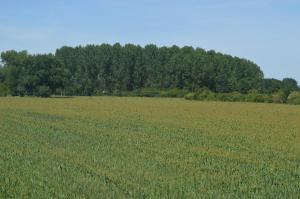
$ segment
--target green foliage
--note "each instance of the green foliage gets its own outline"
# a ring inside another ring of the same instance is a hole
[[[138,90],[137,90],[133,92],[137,93],[138,96],[143,97],[159,97],[160,95],[160,91],[159,89],[151,88],[145,88]]]
[[[37,96],[44,97],[50,97],[51,93],[51,91],[49,87],[44,85],[43,86],[39,86],[37,91],[38,92],[34,94]]]
[[[208,89],[206,88],[202,88],[204,89],[200,89],[196,92],[195,99],[198,100],[205,101],[214,100],[215,98],[215,94]]]
[[[293,92],[288,96],[287,101],[289,104],[300,105],[300,92],[296,91]]]
[[[27,75],[25,73],[26,64],[25,63],[29,56],[27,52],[25,51],[18,52],[14,51],[7,51],[1,53],[1,59],[4,64],[4,66],[6,70],[6,75],[5,80],[10,91],[13,96],[24,96],[26,91],[25,88],[24,83],[24,79]]]
[[[0,64],[0,83],[4,83],[6,78],[5,70]]]
[[[196,100],[196,93],[189,93],[185,94],[184,98],[187,100]]]
[[[177,98],[182,98],[184,97],[186,93],[189,93],[185,90],[179,89],[174,88],[176,89],[170,89],[164,90],[160,92],[160,97],[169,97],[174,98],[179,97]]]
[[[272,101],[275,103],[279,103],[281,104],[286,103],[287,99],[287,96],[285,92],[283,91],[278,91],[278,92],[273,94],[272,97]]]
[[[247,95],[245,100],[248,102],[259,102],[261,103],[266,101],[266,99],[265,95],[258,92],[258,90],[251,90]]]
[[[0,83],[0,96],[5,96],[9,95],[9,90],[8,86],[3,83]]]
[[[284,80],[283,78],[282,85],[282,90],[286,92],[287,93],[289,93],[293,91],[299,91],[299,89],[297,81],[291,78],[285,78]]]
[[[158,47],[154,45],[141,46],[129,44],[122,46],[119,44],[112,45],[106,44],[100,45],[91,45],[75,47],[63,47],[57,50],[55,55],[30,55],[25,52],[8,51],[1,54],[4,65],[7,69],[7,83],[13,95],[33,95],[37,93],[37,88],[44,85],[50,88],[51,94],[55,94],[58,89],[64,90],[65,95],[100,95],[104,91],[111,95],[115,91],[122,93],[130,92],[138,90],[141,96],[148,96],[183,97],[185,93],[181,90],[195,91],[205,87],[214,92],[230,92],[239,91],[244,92],[257,87],[257,82],[261,81],[263,76],[259,67],[255,64],[247,60],[197,48],[189,47]],[[154,93],[148,89],[157,89],[162,91],[160,94]]]
[[[120,91],[116,90],[114,91],[110,94],[111,96],[126,97],[135,97],[140,96],[140,90],[128,91]],[[152,96],[148,96],[149,97],[154,97]],[[148,97],[146,96],[144,96],[144,97]]]
[[[117,43],[113,45],[106,44],[71,47],[63,47],[57,50],[55,55],[31,55],[26,52],[7,51],[0,54],[4,65],[0,67],[0,83],[5,83],[13,96],[25,96],[39,95],[39,87],[44,86],[48,87],[52,96],[60,93],[64,95],[93,96],[109,95],[120,96],[171,97],[183,97],[189,92],[195,93],[195,99],[202,100],[266,102],[272,102],[271,95],[280,91],[284,91],[286,98],[292,91],[298,91],[297,81],[288,77],[281,81],[274,79],[263,79],[263,74],[259,67],[251,61],[211,51],[186,46],[181,48],[177,46],[167,47],[158,47],[152,44],[142,47],[138,45],[128,44],[123,46]],[[274,96],[275,101],[279,101],[278,96]]]
[[[52,94],[56,94],[56,90],[65,90],[67,69],[63,67],[62,62],[57,58],[51,54],[47,55],[37,55],[33,56],[29,55],[24,51],[22,52],[8,51],[1,54],[1,57],[4,63],[4,66],[6,70],[6,81],[12,95],[17,96],[34,95],[41,96],[40,92],[45,93],[46,86],[48,89],[47,93]]]
[[[218,101],[222,101],[237,102],[241,102],[245,100],[245,96],[244,95],[237,92],[232,92],[234,93],[216,93],[216,100]]]
[[[185,95],[185,99],[190,100],[211,101],[217,101],[238,102],[250,102],[271,103],[284,103],[286,102],[285,97],[285,93],[283,92],[277,93],[272,95],[268,94],[263,94],[256,90],[252,90],[247,94],[242,94],[238,92],[228,93],[214,93],[206,89],[202,89],[204,90],[201,90],[196,93],[188,93]],[[280,98],[282,97],[283,99]]]
[[[270,94],[278,92],[282,87],[282,81],[275,79],[264,79],[262,82],[261,88],[262,92]]]
[[[245,101],[245,98],[246,96],[242,94],[237,92],[229,93],[214,93],[210,91],[207,89],[201,89],[197,91],[199,92],[193,93],[189,93],[185,95],[185,99],[192,100],[211,101],[223,101],[236,102],[240,102]]]
[[[245,101],[245,95],[242,94],[238,92],[235,92],[227,94],[230,98],[229,102],[230,101],[235,102],[241,102]]]

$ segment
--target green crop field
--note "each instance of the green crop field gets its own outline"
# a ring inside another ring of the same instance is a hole
[[[242,103],[197,102],[178,99],[97,97],[53,98],[29,98],[9,97],[0,99],[0,198],[300,198],[300,106]]]

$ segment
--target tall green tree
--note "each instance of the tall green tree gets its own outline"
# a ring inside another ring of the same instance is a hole
[[[282,81],[282,90],[289,93],[293,91],[298,91],[299,89],[298,84],[296,80],[291,78],[284,78]]]
[[[249,90],[262,88],[263,74],[259,67],[255,64],[247,60],[218,53],[212,50],[208,51],[198,48],[196,49],[188,46],[182,47],[175,46],[169,47],[158,47],[153,44],[142,47],[138,45],[128,44],[123,46],[118,43],[113,45],[107,44],[70,47],[65,46],[56,50],[55,55],[30,55],[25,51],[20,52],[12,51],[3,52],[1,56],[3,61],[6,76],[5,80],[13,95],[38,95],[39,91],[46,93],[56,94],[61,92],[71,95],[93,95],[101,93],[109,93],[125,91],[131,91],[144,88],[169,89],[183,89],[192,91],[196,91],[203,88],[207,88],[212,91],[224,93],[238,91],[246,94]],[[296,83],[290,80],[286,80],[281,89],[292,90]]]
[[[12,95],[18,95],[22,96],[25,94],[24,81],[25,75],[24,77],[26,67],[25,62],[29,55],[26,51],[16,52],[18,51],[7,51],[2,53],[1,54],[1,58],[5,68],[6,68],[6,75],[7,73],[6,81]]]
[[[270,94],[273,93],[278,92],[282,87],[282,81],[272,78],[270,79],[263,79],[262,82],[261,88],[262,92]]]

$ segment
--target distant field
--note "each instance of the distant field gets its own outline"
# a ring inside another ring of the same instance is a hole
[[[300,198],[300,106],[242,103],[198,102],[175,99],[143,98],[91,97],[80,97],[65,99],[17,98],[0,98],[0,198],[199,198]]]

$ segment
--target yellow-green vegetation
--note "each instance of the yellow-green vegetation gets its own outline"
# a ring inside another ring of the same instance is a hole
[[[53,98],[48,99],[8,97],[0,99],[0,198],[298,198],[300,194],[300,106],[268,104],[187,101],[182,99],[97,97]]]

